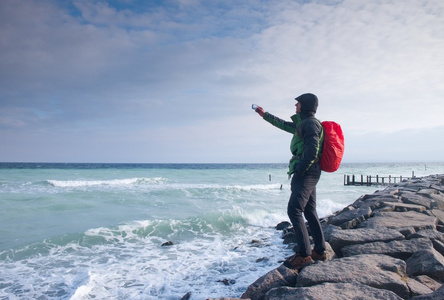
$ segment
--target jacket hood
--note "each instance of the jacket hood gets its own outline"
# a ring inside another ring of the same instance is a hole
[[[307,111],[314,112],[314,114],[317,110],[318,104],[318,99],[316,95],[310,93],[306,93],[301,95],[294,99],[297,101],[301,104],[301,110],[302,112]]]

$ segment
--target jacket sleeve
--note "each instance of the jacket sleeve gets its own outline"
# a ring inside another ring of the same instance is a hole
[[[296,126],[293,122],[289,122],[281,119],[267,112],[266,112],[264,117],[263,118],[263,119],[271,124],[276,127],[289,133],[294,134],[296,130]]]
[[[321,146],[321,136],[322,128],[319,122],[315,118],[311,118],[303,122],[298,127],[298,131],[301,136],[304,143],[304,147],[303,154],[301,158],[295,168],[295,176],[302,177],[307,170],[313,165],[318,157]]]

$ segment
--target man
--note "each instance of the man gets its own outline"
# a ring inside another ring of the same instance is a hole
[[[281,129],[294,135],[289,146],[293,156],[290,161],[289,170],[289,176],[293,176],[291,182],[291,194],[288,205],[287,212],[294,229],[297,243],[296,254],[287,259],[284,264],[289,268],[300,269],[306,265],[314,263],[314,260],[326,260],[325,247],[325,240],[316,210],[316,186],[320,178],[321,172],[321,168],[319,162],[322,151],[323,135],[323,129],[321,124],[315,117],[318,105],[318,99],[314,94],[306,93],[296,98],[296,114],[291,117],[292,122],[285,121],[265,111],[262,107],[258,107],[256,111],[264,120]],[[304,221],[303,214],[310,227],[314,242],[314,250],[311,249],[309,235]]]

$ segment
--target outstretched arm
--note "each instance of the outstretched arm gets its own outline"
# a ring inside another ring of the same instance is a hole
[[[295,132],[295,125],[293,122],[289,122],[281,119],[265,111],[262,107],[258,106],[256,109],[256,111],[263,119],[271,124],[276,127],[290,133],[294,134]]]

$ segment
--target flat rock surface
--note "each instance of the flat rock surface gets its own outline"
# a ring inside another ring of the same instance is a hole
[[[305,300],[309,299],[324,300],[341,300],[348,299],[371,300],[377,299],[392,300],[399,300],[403,299],[391,291],[374,288],[358,283],[325,283],[320,285],[312,287],[293,288],[289,287],[276,288],[268,292],[265,298],[267,300]]]
[[[402,260],[383,255],[357,255],[357,256],[341,258],[333,260],[327,263],[319,263],[305,267],[300,273],[297,279],[297,286],[304,287],[317,285],[328,282],[345,283],[361,283],[375,288],[391,290],[401,297],[406,299],[410,294],[406,281],[402,279],[406,274],[406,263]]]
[[[436,229],[437,221],[436,217],[412,211],[406,212],[379,212],[374,214],[374,216],[359,224],[358,227],[361,228],[371,228],[384,227],[393,229],[397,229],[409,227],[413,227],[417,231],[425,229]]]
[[[333,217],[329,220],[329,223],[333,225],[340,226],[345,223],[347,223],[351,220],[357,219],[362,221],[370,217],[372,211],[370,207],[365,207],[363,208],[355,209],[342,212],[339,214]]]
[[[440,279],[444,279],[444,257],[439,253],[433,249],[432,250],[416,252],[410,258],[406,260],[407,266],[406,270],[408,275],[427,275],[433,278]]]
[[[359,245],[355,245],[347,246],[341,249],[343,256],[351,256],[363,254],[384,254],[393,257],[405,260],[412,256],[416,251],[432,250],[433,246],[432,242],[426,238],[416,238],[418,239],[404,240],[397,240],[386,243],[384,242],[376,242],[363,244]]]
[[[383,228],[373,229],[375,228],[363,228],[361,229],[335,230],[331,233],[329,242],[334,251],[339,255],[341,253],[341,249],[346,246],[358,244],[363,244],[373,242],[387,242],[395,240],[401,240],[405,238],[399,231],[391,229]]]
[[[444,298],[444,284],[443,286],[433,293],[425,295],[414,297],[410,299],[414,300],[443,300]]]
[[[261,277],[248,287],[247,291],[243,294],[241,298],[243,299],[260,300],[264,299],[265,293],[271,289],[276,287],[287,286],[291,286],[295,285],[297,276],[298,276],[298,271],[287,268],[282,265],[281,266],[269,272]]]

